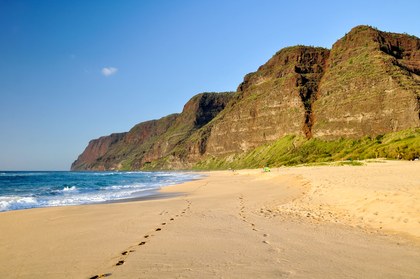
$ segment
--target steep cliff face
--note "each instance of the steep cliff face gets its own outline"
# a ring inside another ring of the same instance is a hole
[[[187,102],[181,114],[174,114],[155,120],[145,122],[135,125],[128,133],[118,134],[114,134],[91,141],[86,149],[72,165],[71,170],[89,170],[136,169],[147,167],[150,163],[160,159],[165,158],[160,167],[179,167],[183,166],[178,157],[172,155],[176,153],[175,148],[180,146],[184,140],[190,136],[193,132],[206,124],[210,121],[221,111],[222,111],[231,98],[232,93],[202,93],[195,96]],[[168,166],[171,161],[174,166]]]
[[[336,139],[341,137],[352,138],[358,138],[368,135],[377,135],[413,127],[420,127],[419,112],[420,88],[420,40],[416,37],[400,34],[382,32],[367,26],[358,26],[351,30],[348,34],[333,45],[326,70],[319,86],[319,94],[318,99],[314,104],[315,123],[313,129],[314,137],[326,139]]]
[[[111,147],[121,141],[125,137],[126,133],[115,133],[108,136],[104,136],[94,140],[91,140],[86,148],[82,154],[78,158],[76,161],[74,161],[71,167],[72,170],[88,170],[92,168],[92,166],[96,166],[97,161],[108,152]],[[95,169],[103,170],[106,168],[97,166]]]
[[[180,114],[173,114],[157,120],[148,121],[138,124],[131,129],[121,141],[111,147],[108,151],[97,163],[101,165],[106,169],[133,169],[132,164],[141,160],[153,147],[160,137],[166,133],[176,122]]]
[[[85,150],[71,166],[71,170],[110,170],[123,168],[123,162],[148,151],[158,137],[167,131],[169,127],[171,127],[178,116],[178,114],[173,114],[157,120],[152,120],[135,125],[128,133],[113,134],[96,139],[91,141]]]
[[[278,52],[255,72],[246,75],[235,93],[204,93],[196,95],[186,103],[182,112],[159,119],[138,124],[126,134],[117,134],[91,141],[86,149],[72,165],[72,169],[182,169],[199,166],[199,162],[210,162],[200,166],[211,165],[215,162],[224,162],[221,166],[238,154],[246,154],[248,165],[257,157],[252,152],[265,144],[272,144],[284,136],[290,136],[294,139],[329,140],[342,138],[357,139],[366,136],[375,136],[420,126],[420,38],[403,34],[386,33],[367,26],[357,26],[334,44],[331,50],[304,46],[288,47]],[[289,154],[292,158],[296,147],[292,141]],[[274,163],[276,154],[270,154]],[[332,156],[328,152],[319,156]],[[404,146],[398,146],[397,154]]]
[[[149,150],[129,163],[131,169],[145,168],[149,168],[153,166],[153,168],[184,168],[189,164],[186,160],[186,146],[185,141],[196,131],[214,119],[225,107],[227,103],[231,100],[233,93],[229,92],[223,93],[202,93],[197,95],[192,98],[185,104],[182,112],[176,119],[171,127],[155,141]]]
[[[221,115],[211,130],[207,143],[206,154],[218,155],[241,152],[245,151],[288,134],[310,136],[313,122],[312,105],[317,96],[318,84],[322,76],[329,53],[328,49],[300,46],[283,49],[275,54],[268,62],[259,68],[256,72],[246,75],[243,82],[239,85],[236,98]]]

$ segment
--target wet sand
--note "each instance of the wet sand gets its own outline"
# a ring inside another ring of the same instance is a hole
[[[365,166],[339,166],[300,167],[272,169],[272,173],[263,173],[259,170],[212,172],[204,179],[164,188],[165,198],[117,203],[24,210],[0,213],[0,278],[89,278],[97,276],[111,278],[374,278],[420,278],[420,162],[382,162],[369,163]],[[168,194],[179,193],[175,197]]]

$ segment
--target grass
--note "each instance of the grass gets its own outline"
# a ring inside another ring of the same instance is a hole
[[[286,136],[272,143],[258,147],[251,151],[236,155],[234,154],[223,157],[217,157],[211,156],[197,163],[193,168],[198,170],[207,169],[225,169],[232,168],[236,169],[251,168],[259,168],[263,166],[277,167],[280,166],[290,166],[306,164],[326,164],[330,162],[335,162],[335,165],[351,165],[356,166],[364,164],[358,160],[379,158],[413,160],[420,157],[420,128],[414,128],[402,131],[374,137],[366,137],[357,140],[351,139],[341,139],[332,141],[328,141],[317,139],[312,139],[308,140],[299,136]]]

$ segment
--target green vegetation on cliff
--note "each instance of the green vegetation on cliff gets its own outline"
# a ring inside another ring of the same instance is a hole
[[[420,80],[419,76],[420,62],[418,58],[420,54],[420,39],[402,34],[383,32],[368,26],[357,26],[334,44],[331,50],[328,65],[319,86],[318,97],[313,106],[313,113],[316,117],[313,128],[313,137],[332,140],[343,137],[357,139],[367,135],[372,136],[407,129],[413,127],[419,127],[419,120],[418,111],[420,95]]]
[[[329,162],[347,160],[349,161],[376,158],[400,159],[411,160],[420,157],[420,129],[415,128],[373,137],[364,137],[358,140],[350,139],[342,139],[329,141],[317,139],[307,139],[301,136],[286,136],[281,138],[275,142],[258,147],[251,151],[240,154],[234,154],[223,157],[210,157],[197,163],[193,168],[198,170],[211,169],[228,169],[259,168],[263,166],[277,167],[284,165],[288,166],[301,164]]]
[[[123,134],[117,140],[113,140],[108,136],[92,141],[83,153],[72,165],[71,170],[130,170],[168,168],[183,168],[184,166],[180,160],[185,153],[186,147],[184,143],[195,132],[210,122],[222,111],[233,96],[233,92],[224,92],[220,93],[210,92],[205,92],[193,96],[184,106],[182,113],[178,114],[172,114],[157,120],[153,120],[140,123],[135,126],[128,132]],[[98,152],[98,146],[102,147]]]
[[[420,156],[420,39],[414,36],[383,32],[369,26],[357,26],[334,44],[331,50],[307,46],[288,47],[279,51],[256,71],[246,75],[236,92],[198,94],[189,100],[181,113],[138,124],[127,133],[107,136],[91,141],[86,149],[72,165],[72,170],[116,170],[202,169],[252,168],[267,165],[273,166],[328,162],[346,160],[354,165],[354,160],[381,157],[393,159],[412,159]]]

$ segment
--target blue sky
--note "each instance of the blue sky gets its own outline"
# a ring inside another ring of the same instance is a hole
[[[116,1],[99,0],[85,1],[64,1],[46,0],[40,1],[0,0],[0,170],[67,170],[91,139],[115,132],[128,131],[134,124],[181,111],[185,102],[196,93],[235,90],[245,74],[254,71],[277,51],[284,47],[299,44],[329,47],[355,25],[368,24],[383,30],[420,36],[420,1],[268,1],[263,0],[159,1]]]

